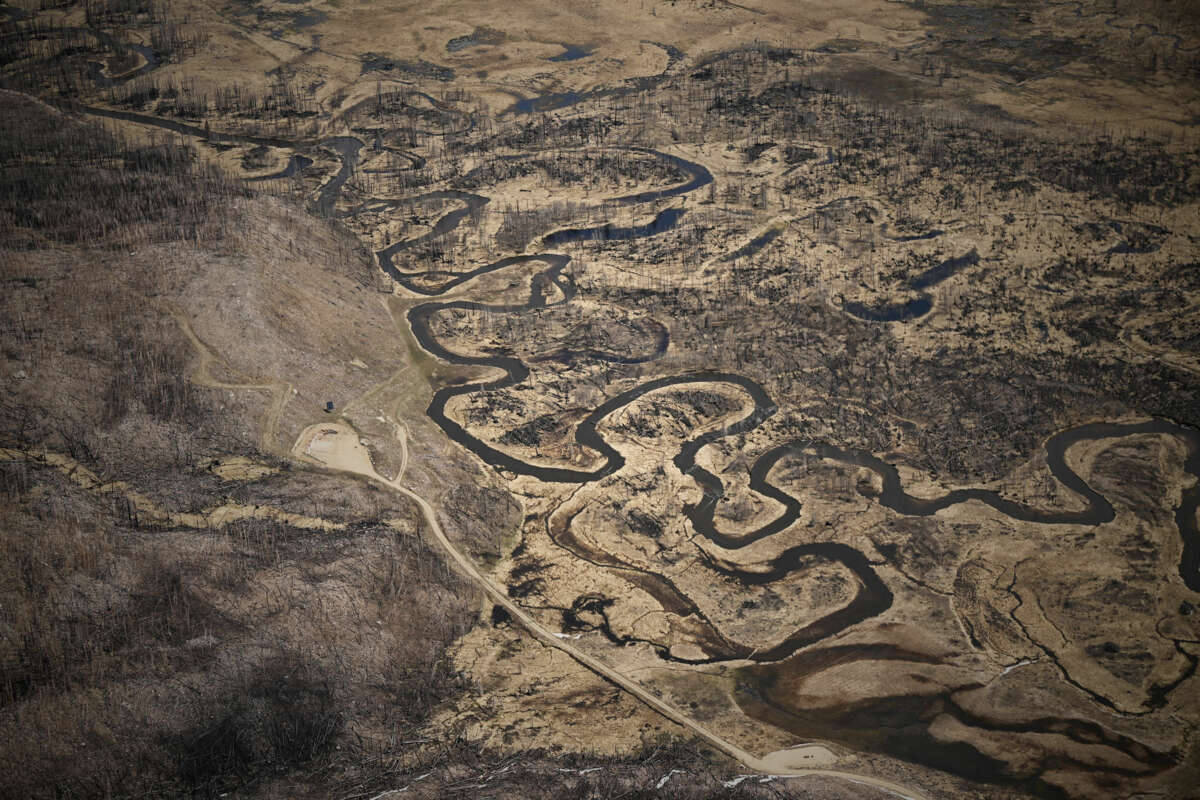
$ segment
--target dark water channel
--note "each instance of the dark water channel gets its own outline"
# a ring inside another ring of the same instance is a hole
[[[933,297],[926,290],[944,281],[965,267],[972,266],[979,262],[979,255],[974,249],[961,256],[948,259],[913,277],[904,285],[907,289],[917,292],[916,297],[906,302],[871,306],[852,301],[844,303],[843,310],[856,318],[872,322],[905,322],[924,316],[933,308]],[[931,237],[941,233],[937,231],[914,237],[901,237],[896,241],[912,241]]]
[[[565,50],[561,53],[546,60],[553,62],[566,62],[578,60],[588,57],[592,54],[592,49],[588,47],[566,43],[560,44]]]
[[[488,199],[475,194],[447,192],[426,196],[460,201],[464,206],[443,216],[425,236],[393,244],[379,252],[380,265],[400,283],[427,296],[440,295],[482,274],[544,264],[529,280],[528,297],[520,303],[486,304],[468,300],[432,300],[411,307],[407,317],[419,346],[447,364],[499,368],[499,378],[438,388],[426,413],[450,438],[499,471],[552,483],[581,484],[605,479],[625,467],[625,459],[598,430],[605,419],[655,391],[717,383],[735,387],[751,401],[741,418],[682,442],[672,462],[704,491],[701,501],[684,509],[695,532],[725,550],[737,550],[785,530],[800,518],[801,501],[770,481],[771,469],[786,457],[814,458],[871,470],[883,485],[877,501],[901,516],[928,516],[957,504],[978,502],[1014,520],[1038,524],[1100,525],[1115,518],[1113,505],[1067,465],[1066,451],[1081,442],[1146,434],[1175,436],[1187,446],[1186,472],[1200,477],[1200,432],[1160,418],[1142,423],[1090,423],[1054,434],[1043,445],[1052,476],[1085,503],[1080,510],[1040,508],[1019,503],[982,488],[958,489],[932,499],[907,493],[896,467],[871,453],[810,439],[787,441],[759,455],[750,468],[750,489],[779,503],[780,514],[755,530],[734,534],[720,530],[714,516],[725,489],[722,479],[696,464],[699,450],[720,439],[753,431],[778,411],[764,386],[735,372],[699,371],[650,379],[603,402],[579,422],[572,435],[576,444],[599,455],[598,466],[588,470],[531,463],[477,438],[445,412],[452,398],[506,389],[528,380],[531,368],[513,354],[465,355],[440,343],[431,320],[444,311],[480,311],[495,314],[520,314],[571,302],[577,294],[567,255],[551,253],[510,256],[466,273],[452,274],[433,290],[415,284],[432,273],[408,273],[395,268],[395,257],[404,250],[451,231]],[[597,630],[614,643],[645,642],[664,660],[688,664],[741,661],[736,700],[748,714],[804,737],[815,736],[863,750],[882,752],[976,780],[1048,798],[1066,796],[1037,769],[1018,774],[1008,764],[964,742],[946,742],[930,733],[933,720],[946,713],[964,725],[1010,734],[1054,734],[1082,744],[1101,743],[1122,752],[1152,772],[1168,768],[1175,759],[1085,720],[1048,717],[1015,723],[984,719],[957,705],[954,693],[974,686],[959,686],[940,693],[851,701],[832,710],[801,710],[788,700],[788,687],[828,659],[837,664],[858,659],[928,661],[932,657],[887,645],[820,645],[831,637],[890,609],[894,596],[863,551],[842,543],[826,542],[794,546],[752,570],[704,556],[711,571],[747,586],[770,584],[820,560],[842,566],[854,596],[840,609],[784,635],[776,646],[761,651],[730,641],[668,577],[628,565],[573,536],[570,519],[546,526],[553,540],[585,561],[614,570],[696,625],[690,631],[708,655],[683,658],[662,644],[618,635],[606,618],[611,599],[585,593],[561,612],[566,630]],[[909,320],[928,311],[925,290],[979,261],[977,252],[948,259],[909,280],[908,287],[922,296],[904,305],[845,309],[861,319]],[[1175,517],[1183,547],[1178,570],[1187,588],[1200,593],[1200,537],[1196,517],[1200,496],[1200,481],[1183,492]],[[543,244],[642,238],[673,229],[684,215],[681,209],[667,209],[648,224],[559,230],[542,238]],[[705,167],[660,153],[689,177],[684,184],[607,201],[620,204],[642,203],[685,194],[713,180]],[[622,353],[580,348],[563,357],[634,365],[659,359],[670,346],[664,331],[645,352]],[[1106,769],[1061,757],[1056,764],[1081,771]],[[1155,702],[1161,706],[1172,686],[1157,692]]]

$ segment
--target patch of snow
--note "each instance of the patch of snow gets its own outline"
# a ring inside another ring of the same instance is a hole
[[[1031,664],[1036,663],[1038,659],[1024,659],[1014,664],[1005,667],[1001,673],[1001,675],[1006,675],[1013,670],[1019,667]]]
[[[674,774],[685,774],[685,770],[672,769],[662,778],[658,782],[655,788],[659,789],[663,788]]]

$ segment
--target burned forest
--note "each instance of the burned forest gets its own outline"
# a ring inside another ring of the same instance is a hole
[[[0,385],[0,797],[521,798],[1194,798],[1200,781],[1200,8],[1194,0],[735,2],[724,0],[407,3],[384,0],[6,0],[0,7]]]

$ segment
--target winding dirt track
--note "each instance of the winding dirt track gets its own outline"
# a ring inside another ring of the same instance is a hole
[[[256,382],[252,379],[242,383],[232,383],[218,380],[211,375],[209,368],[211,364],[217,363],[230,372],[235,372],[225,360],[214,353],[195,333],[185,313],[175,305],[164,302],[163,307],[175,320],[197,354],[199,361],[189,377],[192,382],[202,387],[230,390],[250,390],[270,392],[273,400],[264,412],[259,439],[259,446],[264,452],[286,457],[277,444],[279,420],[286,405],[292,394],[293,386],[289,381],[270,381]]]

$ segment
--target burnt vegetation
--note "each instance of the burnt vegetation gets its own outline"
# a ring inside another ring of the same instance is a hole
[[[257,792],[288,775],[318,783],[348,762],[369,764],[389,742],[413,740],[431,711],[460,688],[445,651],[473,622],[478,608],[473,594],[422,539],[414,508],[348,483],[334,493],[345,522],[315,531],[265,517],[183,524],[175,520],[229,503],[321,514],[327,482],[284,469],[270,453],[259,454],[276,472],[247,485],[220,481],[203,466],[231,451],[255,452],[256,442],[244,440],[238,417],[251,411],[190,381],[196,354],[157,297],[171,284],[170,269],[126,255],[132,250],[202,254],[222,248],[231,233],[230,204],[252,199],[245,185],[203,165],[189,144],[173,139],[142,145],[27,100],[7,100],[0,149],[6,373],[14,380],[0,407],[0,551],[0,738],[5,797],[214,796],[228,791]],[[131,494],[130,480],[151,497]]]
[[[157,75],[153,67],[194,54],[209,34],[168,5],[142,0],[88,0],[80,26],[36,13],[10,15],[0,29],[0,213],[3,355],[14,386],[0,401],[0,741],[8,796],[282,795],[299,785],[352,788],[360,796],[407,783],[416,797],[518,790],[525,796],[771,796],[767,786],[719,784],[711,752],[660,742],[628,759],[583,761],[541,752],[504,764],[450,732],[439,742],[423,727],[438,708],[470,691],[451,663],[450,646],[480,620],[480,598],[426,542],[415,506],[355,481],[302,471],[261,445],[254,425],[272,400],[198,385],[197,352],[164,298],[183,279],[164,251],[223,257],[244,244],[236,214],[271,195],[289,213],[314,212],[343,238],[327,259],[366,287],[438,293],[473,279],[507,295],[494,306],[466,303],[433,316],[431,334],[449,349],[521,360],[522,381],[475,391],[452,416],[491,429],[490,442],[524,458],[587,460],[573,433],[587,412],[654,376],[705,370],[743,375],[770,396],[772,419],[717,441],[731,483],[745,480],[750,456],[798,435],[899,460],[939,484],[997,482],[1037,453],[1052,432],[1094,417],[1157,416],[1200,426],[1200,386],[1182,358],[1200,350],[1196,266],[1162,254],[1180,209],[1200,200],[1200,148],[1192,135],[1036,129],[990,107],[887,102],[944,87],[971,59],[962,43],[913,54],[920,76],[902,79],[868,67],[836,68],[831,58],[860,47],[846,39],[809,52],[755,45],[692,60],[670,46],[663,73],[530,104],[498,114],[454,84],[455,70],[427,61],[363,52],[354,68],[414,83],[349,103],[305,70],[280,67],[267,80],[221,85]],[[455,542],[485,567],[507,558],[527,522],[500,477],[445,490],[438,509]],[[700,424],[738,412],[734,395],[690,388],[609,424],[628,439],[686,439]],[[1113,71],[1092,45],[1045,38],[1001,56],[984,47],[971,67],[1017,81],[1081,58]],[[1198,75],[1198,56],[1136,26],[1128,69]],[[902,568],[931,573],[954,556],[916,524],[877,549]],[[793,477],[843,504],[878,494],[870,477],[806,461]],[[483,275],[489,262],[554,250],[572,256],[562,275]],[[620,515],[634,539],[656,543],[679,532],[649,501]],[[204,467],[231,452],[250,452],[269,468],[264,478],[225,482]],[[1114,674],[1145,678],[1145,658],[1096,640],[1083,650]],[[607,597],[587,595],[563,620],[567,631],[611,630]],[[511,570],[510,597],[541,602],[551,589],[533,558]],[[690,175],[655,147],[721,162],[721,178],[678,190]],[[613,483],[630,498],[650,498],[667,483],[663,466]],[[762,507],[732,492],[719,513],[728,522],[754,522]],[[153,135],[134,139],[85,121],[87,112],[150,127]],[[446,43],[448,52],[505,42],[502,33],[484,28]],[[300,12],[259,12],[256,23],[279,38]],[[655,793],[643,788],[682,765],[694,777]],[[1174,3],[1145,12],[1184,30],[1190,22]],[[210,166],[219,155],[255,174],[253,184]],[[996,8],[983,14],[1021,31],[1032,19]],[[209,512],[228,505],[258,513],[221,521]],[[1137,344],[1169,350],[1172,359],[1130,355]],[[372,267],[365,241],[391,266],[387,277]],[[1109,28],[1138,9],[1114,3]],[[941,5],[929,13],[940,26],[959,13]],[[1128,607],[1149,604],[1141,589],[1120,596]],[[499,606],[484,612],[498,628],[512,622]],[[739,611],[783,607],[774,594]],[[262,509],[319,517],[312,526]]]

